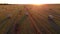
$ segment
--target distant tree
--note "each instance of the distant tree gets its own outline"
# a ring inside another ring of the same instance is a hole
[[[7,4],[9,3],[3,4],[1,3],[0,5],[13,5],[11,4]]]

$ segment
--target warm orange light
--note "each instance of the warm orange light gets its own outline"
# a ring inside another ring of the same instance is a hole
[[[43,5],[41,4],[32,4],[35,5]]]
[[[31,4],[33,5],[40,6],[45,4]]]

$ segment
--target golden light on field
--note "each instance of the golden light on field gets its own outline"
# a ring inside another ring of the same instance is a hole
[[[41,6],[46,4],[31,4],[35,6]]]
[[[34,5],[45,5],[43,4],[31,4]]]

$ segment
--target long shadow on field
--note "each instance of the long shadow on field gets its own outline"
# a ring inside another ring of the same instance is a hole
[[[54,20],[50,18],[48,18],[49,23],[53,29],[58,33],[56,34],[60,34],[60,27],[56,24]]]

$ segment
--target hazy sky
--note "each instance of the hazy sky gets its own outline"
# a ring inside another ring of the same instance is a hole
[[[59,3],[60,5],[60,0],[0,0],[0,3],[5,3],[16,4],[40,4],[43,3],[41,4],[50,3]]]

